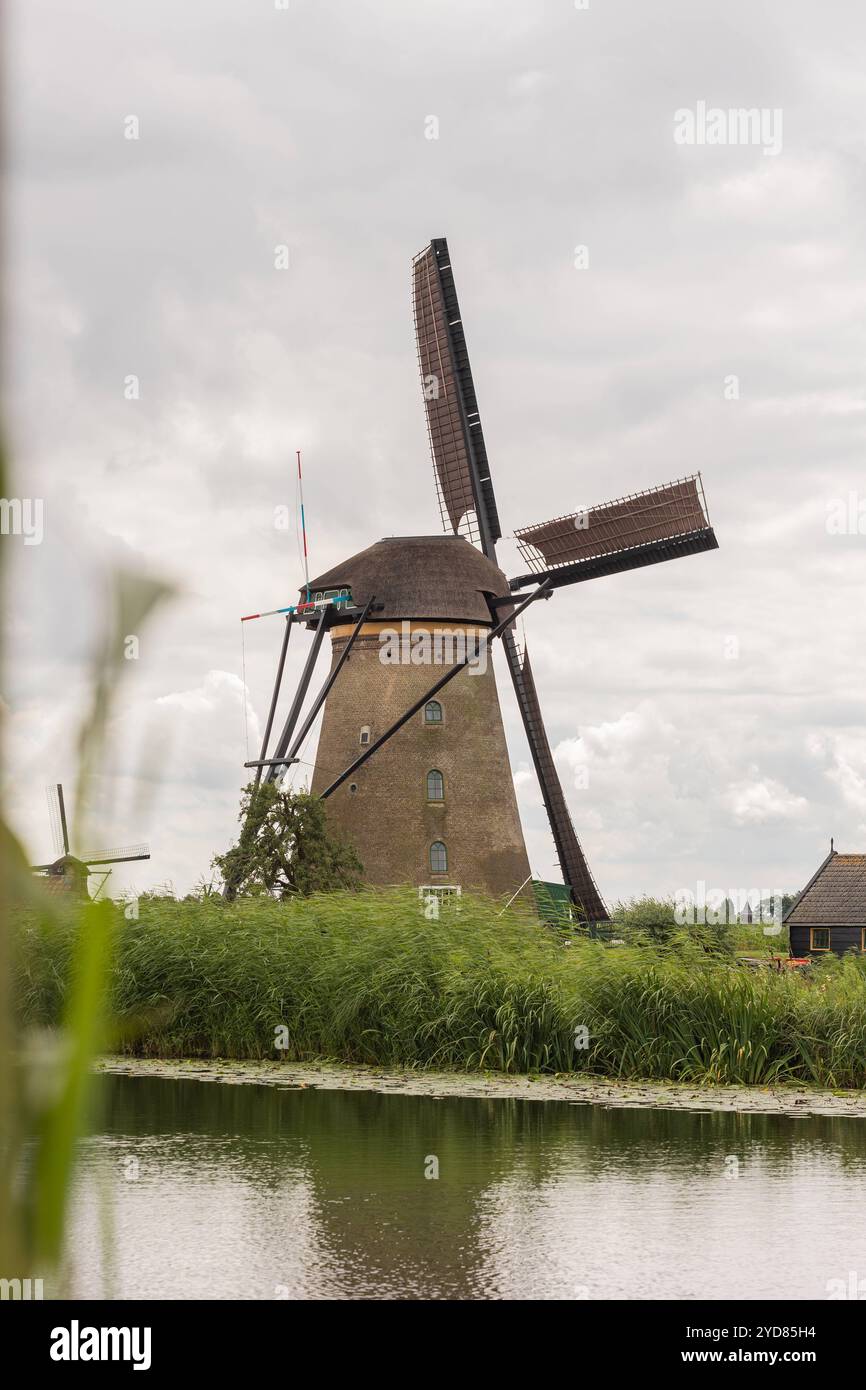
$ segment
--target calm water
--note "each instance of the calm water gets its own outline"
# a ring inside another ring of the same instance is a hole
[[[852,1119],[722,1115],[501,1100],[435,1099],[107,1076],[100,1079],[103,1131],[84,1145],[72,1240],[73,1292],[81,1297],[158,1298],[757,1298],[827,1298],[827,1280],[866,1276],[866,1122]]]

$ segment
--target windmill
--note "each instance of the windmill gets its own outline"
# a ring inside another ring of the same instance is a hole
[[[417,351],[443,536],[386,538],[304,585],[301,602],[286,609],[280,660],[260,756],[244,764],[271,781],[295,761],[323,704],[324,711],[311,790],[329,801],[329,818],[356,843],[369,882],[416,882],[420,890],[459,891],[463,884],[510,895],[524,889],[530,878],[492,667],[480,674],[472,658],[501,637],[565,885],[577,909],[592,924],[609,918],[574,829],[547,736],[527,650],[516,637],[515,621],[531,603],[567,586],[717,548],[699,474],[514,531],[527,572],[507,581],[497,562],[496,545],[502,534],[447,242],[437,238],[412,260],[412,289]],[[290,632],[299,621],[313,632],[312,646],[273,757],[267,756]],[[435,639],[457,633],[465,647],[435,682],[412,654],[426,627]],[[299,729],[298,722],[324,634],[331,631],[332,670]],[[383,667],[383,641],[396,622],[409,647],[409,661]]]
[[[33,872],[47,877],[55,888],[87,897],[87,880],[103,866],[150,859],[149,845],[141,844],[98,851],[77,857],[70,853],[69,832],[62,784],[52,784],[46,790],[53,841],[57,857],[52,863],[32,866]],[[110,868],[102,874],[99,889],[104,883]]]

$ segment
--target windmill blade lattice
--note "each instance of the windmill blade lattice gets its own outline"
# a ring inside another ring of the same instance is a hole
[[[557,585],[556,571],[568,566],[568,575],[558,575],[559,584],[579,581],[583,565],[591,578],[604,573],[622,572],[661,559],[717,547],[710,525],[700,473],[546,522],[514,530],[521,556],[531,571],[514,585],[548,573]]]
[[[48,807],[52,843],[57,857],[61,856],[66,852],[61,831],[61,823],[56,785],[52,784],[46,788],[46,796]]]
[[[150,851],[148,843],[141,844],[103,850],[81,855],[82,862],[89,865],[138,861],[150,859]]]
[[[413,302],[418,353],[432,455],[444,528],[464,532],[496,563],[495,543],[502,535],[450,258],[445,239],[435,239],[413,260]],[[507,627],[502,635],[505,652],[535,770],[538,777],[563,875],[576,903],[589,921],[608,921],[608,915],[574,831],[544,725],[527,655],[518,650],[513,630]]]
[[[52,839],[55,851],[58,858],[69,853],[69,845],[62,786],[58,784],[50,784],[46,790]]]
[[[465,535],[490,555],[501,532],[467,348],[446,239],[435,239],[413,260],[413,306],[417,348],[432,456],[444,529]]]

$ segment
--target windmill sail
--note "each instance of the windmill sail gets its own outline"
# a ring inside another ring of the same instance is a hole
[[[59,857],[69,854],[69,843],[62,784],[51,784],[46,789],[52,838],[56,854]]]
[[[503,632],[503,642],[532,758],[552,832],[563,879],[570,887],[574,901],[588,922],[608,921],[609,915],[585,858],[573,825],[553,757],[543,720],[527,651],[520,652],[513,628]]]
[[[126,862],[151,859],[149,845],[145,843],[125,847],[100,850],[80,856],[81,861],[87,865]]]
[[[62,784],[53,784],[46,789],[47,793],[50,820],[57,858],[51,863],[31,866],[33,873],[50,875],[55,882],[62,882],[73,891],[81,890],[86,897],[87,879],[94,865],[107,865],[151,859],[149,845],[143,843],[119,848],[110,848],[83,855],[70,855],[69,837],[63,789]],[[107,872],[101,876],[100,889],[108,876]]]
[[[417,347],[430,443],[444,527],[478,542],[490,557],[501,532],[472,375],[446,239],[435,239],[413,260],[413,304]]]
[[[501,531],[463,327],[446,239],[435,239],[413,260],[413,303],[419,362],[433,463],[444,527],[478,542],[489,559],[496,560],[495,546]],[[518,649],[513,629],[505,628],[503,642],[515,692],[563,874],[575,902],[589,921],[607,920],[608,915],[577,840],[547,738],[528,660]]]
[[[513,589],[548,577],[553,588],[635,568],[718,547],[711,527],[700,473],[696,475],[542,523],[515,530],[521,555],[531,572],[510,582]]]

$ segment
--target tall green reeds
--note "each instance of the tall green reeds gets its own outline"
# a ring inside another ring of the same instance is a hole
[[[414,893],[366,891],[279,902],[142,898],[137,921],[116,910],[117,952],[111,991],[112,1011],[131,1025],[126,1050],[152,1055],[304,1059],[323,1057],[382,1065],[554,1072],[581,1071],[612,1077],[764,1085],[792,1080],[846,1088],[866,1086],[866,963],[861,959],[827,962],[807,977],[746,969],[682,935],[660,950],[646,945],[611,949],[583,938],[566,947],[530,915],[466,896],[428,922]],[[49,1024],[64,1006],[70,963],[69,934],[22,925],[16,962],[19,1001],[28,1022]]]

